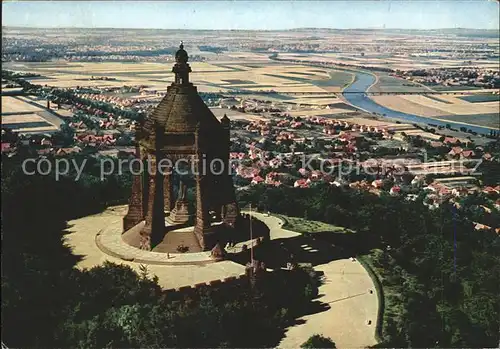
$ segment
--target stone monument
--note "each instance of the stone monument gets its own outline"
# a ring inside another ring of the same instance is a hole
[[[187,202],[187,183],[179,183],[179,195],[173,203],[174,168],[167,169],[155,166],[165,159],[169,160],[168,164],[181,160],[196,169],[194,177],[195,201],[194,225],[193,232],[202,250],[209,251],[218,243],[217,228],[208,212],[214,211],[225,227],[234,227],[239,211],[236,201],[229,164],[230,134],[230,121],[226,116],[219,121],[205,104],[194,86],[189,80],[191,69],[188,63],[188,55],[182,43],[175,55],[176,62],[172,70],[176,79],[167,89],[167,94],[151,114],[141,123],[136,132],[136,154],[139,159],[150,162],[152,171],[146,171],[139,175],[134,176],[128,212],[124,219],[124,232],[146,221],[140,231],[142,248],[150,249],[165,236],[166,229],[165,220],[174,224],[187,223],[191,215]],[[223,167],[223,171],[215,171],[205,166],[212,163],[216,163]]]

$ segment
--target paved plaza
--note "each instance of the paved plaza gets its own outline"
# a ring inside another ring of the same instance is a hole
[[[83,257],[82,261],[78,263],[78,268],[90,268],[102,264],[106,261],[127,265],[138,272],[141,264],[128,261],[115,257],[103,252],[96,244],[96,234],[106,229],[113,229],[113,227],[121,227],[123,215],[125,214],[127,206],[111,207],[102,213],[70,221],[70,234],[66,235],[68,244],[73,248],[73,253]],[[224,261],[215,263],[195,265],[162,265],[146,264],[150,273],[158,276],[160,286],[166,289],[170,289],[193,285],[199,283],[220,279],[227,277],[244,275],[244,266],[238,264],[230,261]]]
[[[281,348],[297,348],[312,335],[317,333],[332,338],[336,343],[338,348],[360,348],[376,344],[375,335],[375,328],[378,306],[377,294],[371,279],[359,262],[348,259],[342,259],[316,266],[315,270],[324,272],[325,282],[319,289],[320,296],[317,301],[329,305],[329,309],[299,318],[305,322],[289,328],[279,346]],[[82,261],[78,263],[78,268],[90,268],[109,261],[119,264],[125,264],[138,271],[141,263],[129,261],[132,259],[140,260],[146,256],[153,259],[157,258],[162,264],[145,263],[150,273],[158,276],[160,286],[166,289],[177,288],[229,277],[244,275],[244,266],[231,261],[224,261],[213,263],[190,264],[172,263],[177,258],[177,263],[185,258],[190,260],[194,259],[207,260],[207,253],[177,255],[169,260],[163,254],[141,251],[125,244],[119,240],[122,222],[127,206],[109,207],[102,213],[74,220],[69,222],[71,233],[66,236],[68,245],[72,246],[74,254],[83,256]],[[282,228],[283,222],[277,217],[251,212],[254,216],[269,226],[271,239],[281,239],[292,238],[302,235]],[[103,252],[95,242],[100,240],[109,246],[113,246],[123,254],[132,253],[130,260],[126,260]]]
[[[324,272],[325,282],[319,289],[320,297],[316,300],[331,306],[328,310],[298,318],[306,322],[287,329],[285,335],[278,348],[297,348],[312,335],[317,333],[332,338],[338,348],[362,348],[378,343],[375,339],[375,329],[377,317],[378,303],[377,295],[370,277],[360,263],[344,259],[333,261],[327,264],[316,266],[315,270]],[[371,325],[366,323],[371,319]],[[372,294],[368,293],[371,288]]]

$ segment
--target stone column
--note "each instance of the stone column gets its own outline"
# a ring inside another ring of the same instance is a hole
[[[155,176],[150,175],[148,183],[148,192],[147,211],[145,219],[145,225],[141,231],[140,236],[141,234],[140,249],[151,250],[151,239],[153,223],[153,216],[155,185]]]
[[[165,230],[165,223],[164,200],[164,177],[161,172],[156,172],[155,181],[155,198],[153,206],[153,210],[152,233],[152,241],[155,245],[160,242],[164,238]]]
[[[142,198],[143,200],[142,185],[142,180],[141,175],[134,175],[133,180],[131,197],[129,203],[128,211],[126,215],[123,220],[123,224],[124,232],[130,229],[139,223],[144,219],[143,205]]]
[[[145,150],[141,148],[141,156],[140,158],[143,168],[141,179],[142,188],[142,198],[143,216],[146,216],[148,211],[149,193],[149,180],[150,178],[149,173],[147,169],[147,154]]]
[[[164,211],[169,213],[172,209],[173,203],[173,191],[172,174],[170,173],[171,169],[168,169],[164,176],[164,180],[163,184],[164,188]]]
[[[210,227],[210,221],[208,215],[208,207],[206,199],[206,183],[207,177],[200,175],[196,175],[196,220],[194,232],[203,250],[206,250],[210,248],[205,240],[205,235],[209,233]]]
[[[163,198],[164,194],[163,189],[163,175],[157,171],[156,164],[156,155],[151,155],[151,173],[149,174],[147,210],[145,224],[141,232],[141,249],[151,250],[152,246],[162,239],[165,231],[165,219]]]
[[[139,223],[144,219],[143,198],[143,183],[142,174],[138,174],[133,176],[133,180],[131,194],[128,211],[126,215],[123,220],[124,232],[130,229]],[[138,146],[136,146],[136,157],[141,158],[140,150]]]
[[[230,120],[225,114],[221,121],[222,126],[223,126],[225,142],[221,144],[220,155],[224,161],[225,170],[220,179],[220,186],[224,196],[223,197],[222,205],[224,206],[223,213],[223,221],[228,225],[234,227],[236,220],[239,215],[239,210],[236,199],[232,177],[229,167],[230,165]]]

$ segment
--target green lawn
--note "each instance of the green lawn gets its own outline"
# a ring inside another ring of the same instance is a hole
[[[458,98],[466,101],[472,103],[490,102],[495,101],[500,101],[500,95],[497,94],[497,95],[490,93],[481,94],[483,93],[478,93],[476,94],[469,95],[458,97]]]
[[[499,118],[498,114],[494,113],[484,114],[462,115],[444,115],[436,117],[440,119],[453,121],[456,122],[462,122],[470,124],[475,125],[483,126],[492,128],[497,129],[499,128]]]
[[[328,231],[333,232],[343,232],[345,231],[352,232],[351,230],[318,221],[307,220],[302,218],[296,217],[292,217],[281,215],[275,214],[275,216],[281,219],[285,222],[282,228],[301,233],[307,233],[324,232]]]
[[[382,345],[387,336],[388,329],[391,322],[391,318],[401,317],[405,310],[401,302],[401,293],[398,287],[390,286],[384,276],[387,274],[383,268],[377,267],[373,256],[378,253],[383,253],[383,251],[379,249],[374,249],[369,254],[357,256],[357,260],[360,262],[371,277],[377,291],[379,304],[378,309],[378,313],[376,325],[376,338]]]
[[[361,255],[357,256],[357,259],[367,272],[372,280],[376,289],[378,297],[378,312],[377,316],[375,336],[378,342],[383,342],[383,326],[386,321],[384,318],[386,304],[385,299],[385,292],[391,293],[389,289],[384,289],[382,285],[382,280],[381,270],[375,268],[373,264],[372,258],[370,254],[366,255]]]

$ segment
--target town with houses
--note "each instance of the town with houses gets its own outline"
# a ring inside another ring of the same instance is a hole
[[[483,29],[411,29],[386,29],[384,22],[371,29],[367,2],[293,2],[294,12],[309,18],[308,25],[294,30],[291,18],[282,18],[285,29],[270,30],[265,22],[258,21],[259,30],[236,30],[236,9],[255,23],[255,14],[275,11],[272,20],[288,13],[283,3],[254,2],[246,15],[247,2],[175,2],[2,2],[10,23],[75,8],[82,13],[106,13],[81,18],[104,22],[123,17],[109,15],[112,8],[130,19],[120,28],[67,28],[55,15],[53,29],[6,25],[2,29],[1,113],[2,207],[2,297],[2,347],[179,348],[490,348],[499,344],[500,212],[500,86],[498,28],[497,1],[425,3],[426,18],[436,11],[445,22],[459,10]],[[401,26],[401,18],[420,18],[412,2],[372,2],[371,9]],[[160,26],[171,20],[201,16],[227,29],[195,30],[199,23],[184,23],[181,29],[140,29],[139,17]],[[186,173],[143,168],[136,174],[131,164],[154,165],[168,158],[194,166]],[[219,160],[228,173],[200,173],[193,167],[205,158]],[[358,14],[352,29],[310,28],[324,16],[332,27]]]
[[[484,137],[467,135],[459,132],[442,128],[437,130],[398,121],[386,122],[357,110],[359,122],[351,122],[347,119],[307,115],[312,106],[292,106],[272,100],[249,98],[211,93],[202,94],[207,105],[218,115],[236,115],[232,122],[232,168],[237,190],[244,190],[252,185],[288,186],[300,189],[324,183],[334,186],[345,186],[371,192],[379,195],[384,192],[394,196],[404,195],[410,200],[424,194],[428,208],[438,207],[442,202],[449,201],[475,193],[482,193],[492,200],[496,209],[500,208],[500,185],[485,185],[478,174],[482,168],[500,162],[498,149]],[[1,154],[14,154],[19,146],[27,146],[34,149],[41,156],[53,155],[62,156],[81,152],[95,156],[129,157],[134,155],[134,137],[138,114],[148,114],[163,97],[164,93],[142,86],[118,88],[79,88],[62,90],[42,88],[41,97],[34,98],[35,103],[47,105],[51,113],[64,120],[64,131],[43,133],[3,129],[2,134],[9,133],[11,137],[3,137]],[[61,138],[58,133],[73,135],[71,139]],[[6,78],[1,82],[5,85],[16,83]],[[477,229],[489,227],[477,222]],[[72,97],[57,97],[59,91],[60,96],[70,93]],[[118,117],[112,107],[121,111]],[[132,93],[135,97],[123,97]],[[321,107],[328,110],[328,105]]]
[[[477,67],[469,68],[449,69],[445,68],[439,69],[426,69],[400,72],[396,72],[394,75],[404,78],[408,80],[433,86],[439,85],[448,86],[464,86],[493,88],[500,89],[500,76],[497,70],[481,69]]]

